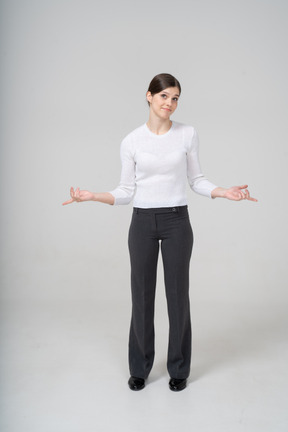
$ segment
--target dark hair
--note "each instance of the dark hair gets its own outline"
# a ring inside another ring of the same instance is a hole
[[[152,97],[155,94],[160,92],[167,88],[172,87],[177,87],[179,90],[179,96],[181,93],[181,86],[178,80],[173,76],[169,74],[165,73],[162,73],[155,76],[150,83],[147,91],[151,92]],[[147,105],[150,105],[149,101]]]

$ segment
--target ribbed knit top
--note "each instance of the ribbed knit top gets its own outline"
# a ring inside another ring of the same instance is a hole
[[[173,121],[170,130],[161,136],[151,132],[146,124],[139,127],[126,136],[122,142],[120,151],[122,166],[121,178],[118,187],[110,192],[115,198],[114,205],[121,205],[130,203],[134,196],[133,206],[141,208],[169,207],[187,205],[186,191],[187,179],[192,190],[197,193],[211,198],[211,193],[217,186],[210,182],[203,176],[200,166],[198,153],[199,145],[198,135],[193,127]]]

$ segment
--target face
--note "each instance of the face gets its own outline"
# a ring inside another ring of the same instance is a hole
[[[151,92],[147,92],[146,98],[150,104],[150,112],[162,119],[168,119],[173,113],[176,110],[180,93],[178,87],[169,87],[160,92],[155,94],[152,97]]]

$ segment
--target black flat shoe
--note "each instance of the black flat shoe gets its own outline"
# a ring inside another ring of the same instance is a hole
[[[187,379],[179,379],[171,378],[169,382],[169,386],[170,390],[175,391],[180,391],[186,388],[187,383]]]
[[[145,380],[143,378],[139,378],[137,377],[131,376],[128,381],[128,384],[130,389],[135,391],[142,390],[145,386]]]

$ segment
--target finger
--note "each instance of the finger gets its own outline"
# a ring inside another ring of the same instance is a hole
[[[76,200],[77,202],[81,202],[81,193],[80,188],[77,188],[76,193],[75,191],[76,196]]]
[[[258,201],[257,199],[250,196],[250,193],[248,189],[246,191],[246,199],[254,202],[258,202]]]
[[[243,185],[238,187],[241,189],[245,189],[248,188],[248,185]]]
[[[242,199],[246,199],[247,197],[247,190],[243,191],[241,191],[242,195]]]
[[[67,201],[63,203],[62,204],[62,205],[66,205],[71,203],[75,200],[72,199]]]
[[[77,201],[79,202],[80,198],[80,188],[78,187],[75,192],[75,196]]]

